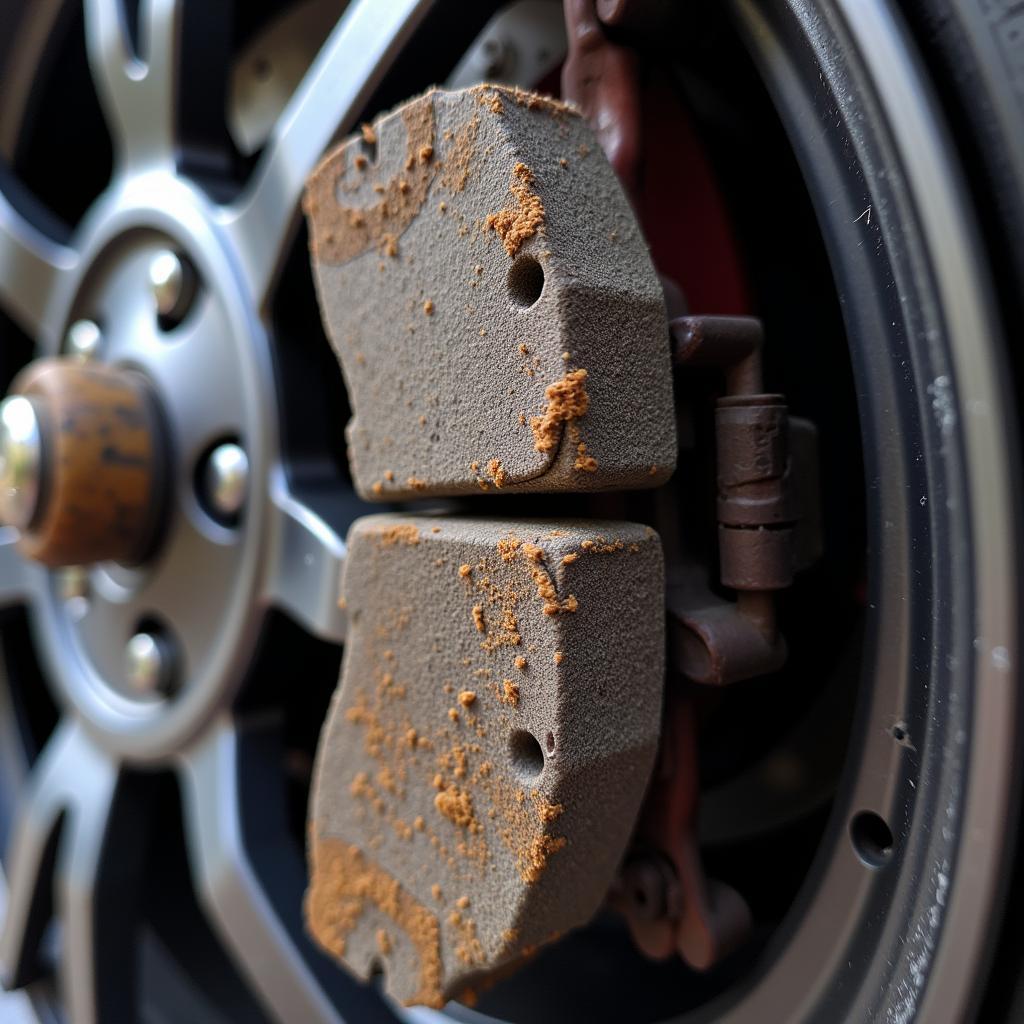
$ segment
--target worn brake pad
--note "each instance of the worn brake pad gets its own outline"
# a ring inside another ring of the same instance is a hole
[[[342,677],[319,745],[310,822],[311,874],[306,916],[313,936],[361,978],[383,969],[385,990],[400,1002],[438,1006],[472,987],[482,975],[522,959],[539,945],[591,918],[605,897],[636,820],[655,757],[660,727],[664,662],[663,559],[655,531],[633,524],[586,521],[501,521],[380,515],[358,520],[351,530],[343,586],[349,621]]]
[[[310,178],[304,204],[310,227],[311,253],[322,317],[343,368],[354,414],[348,428],[349,458],[358,492],[367,499],[387,500],[500,490],[507,491],[590,491],[661,484],[674,470],[676,450],[668,335],[662,290],[628,200],[588,126],[576,112],[557,101],[502,87],[480,86],[458,92],[432,91],[395,110],[329,154]]]

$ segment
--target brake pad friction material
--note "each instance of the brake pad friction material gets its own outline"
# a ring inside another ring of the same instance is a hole
[[[350,532],[343,590],[350,623],[340,684],[319,744],[311,810],[311,882],[306,905],[309,928],[319,943],[363,979],[382,967],[386,991],[401,1003],[440,1006],[503,965],[514,965],[540,945],[589,920],[602,903],[632,832],[655,758],[660,726],[664,665],[663,562],[659,538],[651,529],[633,524],[584,521],[501,521],[380,515],[358,520]]]
[[[348,428],[349,458],[358,493],[372,501],[493,491],[590,491],[658,485],[675,469],[676,447],[668,334],[662,289],[627,199],[587,124],[571,108],[550,99],[501,87],[480,86],[458,92],[432,91],[392,112],[329,154],[310,178],[304,204],[310,226],[311,252],[322,318],[343,369],[354,414]]]

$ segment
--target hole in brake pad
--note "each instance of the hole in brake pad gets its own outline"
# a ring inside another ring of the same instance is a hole
[[[588,491],[662,484],[675,468],[676,446],[668,333],[663,292],[630,205],[590,129],[576,112],[555,100],[496,86],[479,86],[458,92],[431,91],[382,117],[373,127],[378,161],[367,161],[361,136],[332,151],[310,177],[304,205],[310,225],[311,254],[322,318],[342,365],[354,413],[348,429],[349,457],[357,489],[365,499],[389,500],[493,491]]]
[[[625,523],[585,521],[518,521],[379,515],[358,520],[350,530],[343,586],[349,622],[341,681],[320,740],[311,812],[311,884],[306,903],[309,928],[320,944],[363,979],[382,966],[386,992],[402,1003],[440,1006],[489,974],[510,969],[537,947],[588,920],[601,907],[636,821],[658,745],[664,672],[663,559],[659,537],[648,527]]]

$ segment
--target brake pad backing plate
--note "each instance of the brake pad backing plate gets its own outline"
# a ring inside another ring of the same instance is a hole
[[[344,371],[353,413],[348,430],[349,458],[358,492],[368,500],[387,500],[488,491],[586,491],[658,485],[674,471],[676,448],[667,324],[662,290],[628,200],[588,126],[576,112],[557,101],[497,86],[480,86],[454,93],[433,90],[385,116],[327,156],[311,177],[304,201],[321,315]]]
[[[342,674],[318,751],[310,824],[311,882],[306,908],[310,929],[320,944],[363,978],[383,967],[385,989],[402,1003],[441,1004],[560,933],[586,922],[601,905],[632,831],[652,767],[659,735],[664,664],[663,561],[655,531],[634,524],[582,521],[502,521],[383,515],[361,519],[351,529],[343,590],[350,623]]]

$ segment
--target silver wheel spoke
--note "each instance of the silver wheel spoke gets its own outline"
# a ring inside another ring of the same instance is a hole
[[[28,567],[17,550],[17,532],[9,528],[0,527],[0,609],[21,603],[27,598],[29,590]]]
[[[8,905],[0,940],[0,977],[5,987],[17,987],[29,980],[34,971],[37,947],[49,910],[48,890],[52,868],[52,843],[58,820],[65,803],[64,780],[66,754],[76,743],[73,730],[64,729],[55,735],[38,762],[18,816],[8,852]]]
[[[345,557],[345,543],[342,537],[319,516],[288,493],[279,478],[271,486],[271,506],[273,518],[273,543],[267,587],[267,601],[285,612],[313,636],[334,643],[343,643],[345,634],[345,615],[339,605],[341,572]]]
[[[97,751],[76,728],[73,732],[63,755],[65,775],[75,775],[74,791],[69,793],[68,832],[62,839],[58,865],[57,901],[64,931],[60,973],[63,994],[71,1020],[77,1024],[101,1020],[98,985],[109,985],[110,981],[100,977],[97,920],[104,908],[99,905],[98,880],[100,874],[104,844],[108,830],[117,778],[116,768]]]
[[[6,194],[0,191],[0,304],[27,333],[37,335],[44,334],[47,304],[58,275],[75,267],[78,255],[71,249],[49,238],[22,216]]]
[[[247,846],[241,787],[270,783],[254,796],[263,817],[258,826],[258,840],[274,848],[272,857],[280,870],[275,875],[287,875],[290,866],[301,876],[301,864],[289,865],[282,792],[278,815],[274,810],[274,777],[281,786],[280,771],[274,764],[253,778],[241,762],[245,734],[224,718],[184,758],[181,773],[187,843],[197,890],[220,938],[267,1008],[279,1021],[338,1022],[332,1003],[299,948],[304,940],[301,923],[301,888],[276,902],[261,884]]]
[[[251,287],[261,306],[266,302],[293,234],[305,180],[333,139],[351,128],[363,107],[415,27],[432,4],[432,0],[353,0],[325,43],[279,119],[244,197],[228,214],[229,225],[239,236],[236,247],[248,264],[246,268]]]
[[[137,810],[119,807],[118,766],[99,751],[77,723],[65,721],[56,731],[36,765],[13,839],[10,858],[9,903],[0,945],[4,982],[20,986],[32,978],[38,943],[49,915],[51,883],[64,929],[60,974],[64,998],[72,1024],[114,1019],[110,1015],[131,1010],[123,977],[111,976],[110,961],[132,945],[130,922],[136,905],[131,880],[138,881],[138,851],[144,830]],[[119,812],[121,825],[130,820],[131,833],[124,842],[111,842],[114,815]]]
[[[175,101],[178,70],[181,21],[181,0],[143,0],[139,16],[140,55],[132,52],[122,0],[85,0],[87,52],[92,73],[116,151],[122,164],[141,166],[172,163],[174,156]]]

